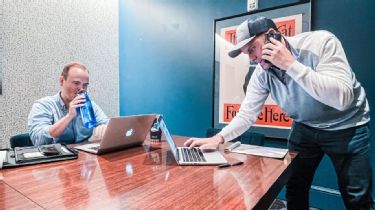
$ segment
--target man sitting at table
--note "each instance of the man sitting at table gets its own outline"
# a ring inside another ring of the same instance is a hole
[[[56,143],[63,143],[65,144],[78,143],[88,139],[95,141],[101,140],[105,130],[108,119],[107,117],[100,107],[92,101],[93,108],[97,122],[96,128],[84,128],[81,117],[77,113],[77,108],[82,107],[85,101],[84,96],[77,94],[83,91],[86,91],[89,84],[89,73],[85,65],[78,62],[72,62],[65,66],[59,78],[61,89],[55,96],[48,96],[38,100],[34,103],[28,117],[28,126],[31,139],[34,145],[42,145]]]

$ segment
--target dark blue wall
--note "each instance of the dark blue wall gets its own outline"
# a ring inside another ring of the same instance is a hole
[[[172,133],[181,135],[196,136],[204,136],[206,129],[211,126],[212,112],[213,38],[213,19],[239,14],[246,12],[246,0],[128,0],[120,2],[120,17],[119,21],[120,35],[120,115],[126,115],[148,113],[163,113]],[[333,32],[341,41],[345,49],[349,61],[357,77],[365,88],[368,96],[371,111],[371,118],[375,120],[375,92],[374,88],[375,72],[373,65],[375,43],[374,39],[375,29],[375,0],[313,0],[312,17],[312,30],[323,29]],[[317,173],[314,184],[337,189],[333,168],[328,160],[324,160]],[[337,205],[333,201],[335,197],[328,194],[326,198],[320,194],[313,196],[317,192],[312,192],[312,202],[325,209],[342,209],[342,203]],[[264,8],[279,5],[279,0],[265,0],[259,2],[259,7]],[[282,3],[288,3],[297,1],[282,1]],[[375,132],[374,122],[371,130]]]
[[[182,135],[203,136],[207,128],[211,127],[212,104],[213,54],[213,19],[236,14],[246,12],[246,1],[229,0],[197,0],[193,1],[183,0],[138,0],[130,1],[120,1],[120,114],[125,115],[145,113],[163,113],[172,133]]]

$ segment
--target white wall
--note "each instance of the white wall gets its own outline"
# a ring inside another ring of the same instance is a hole
[[[119,72],[118,31],[118,0],[99,1],[87,0],[34,0],[30,1],[18,0],[0,0],[0,43],[0,53],[1,59],[0,63],[2,76],[3,93],[0,97],[0,148],[7,147],[9,143],[9,137],[15,134],[27,132],[27,117],[33,102],[43,96],[56,94],[60,89],[58,82],[58,78],[64,65],[69,62],[75,60],[80,61],[88,67],[90,74],[89,95],[104,111],[109,117],[119,115]]]

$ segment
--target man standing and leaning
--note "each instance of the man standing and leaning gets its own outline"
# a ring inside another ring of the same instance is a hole
[[[372,190],[372,172],[370,158],[369,106],[364,89],[358,81],[348,62],[343,48],[337,37],[328,31],[318,31],[302,33],[292,37],[281,36],[279,41],[273,37],[280,36],[273,21],[264,17],[256,17],[247,20],[239,25],[236,32],[237,43],[233,50],[229,52],[229,57],[237,57],[241,52],[247,55],[250,60],[258,64],[251,77],[247,89],[246,95],[236,116],[220,133],[210,138],[191,138],[185,142],[185,146],[193,147],[198,146],[202,149],[216,149],[219,144],[233,139],[245,132],[254,124],[262,109],[263,104],[269,95],[294,121],[288,140],[288,149],[299,153],[294,163],[294,168],[286,186],[287,206],[289,210],[304,210],[309,208],[309,192],[315,172],[324,154],[328,155],[334,166],[337,176],[339,189],[347,209],[356,210],[373,208]]]

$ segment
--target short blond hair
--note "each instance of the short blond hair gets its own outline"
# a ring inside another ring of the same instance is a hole
[[[69,71],[71,67],[76,67],[82,69],[86,71],[88,71],[86,66],[83,64],[79,62],[73,61],[75,62],[71,62],[64,66],[63,71],[62,69],[61,76],[66,80],[68,76]]]

